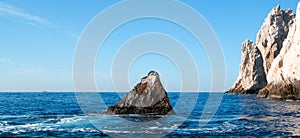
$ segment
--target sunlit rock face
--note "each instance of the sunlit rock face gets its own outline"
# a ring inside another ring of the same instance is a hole
[[[245,41],[242,46],[242,56],[239,75],[237,80],[233,86],[229,89],[228,93],[249,94],[257,93],[274,79],[279,80],[281,79],[277,70],[274,64],[279,64],[279,55],[282,56],[289,53],[283,52],[287,50],[286,45],[293,45],[291,44],[286,44],[295,39],[292,35],[295,31],[296,22],[295,15],[290,9],[284,10],[283,11],[279,5],[277,7],[273,8],[265,19],[263,24],[260,29],[257,35],[256,44],[248,40]],[[290,61],[297,60],[290,55],[286,59],[290,58]],[[291,72],[290,68],[286,68],[286,72]]]
[[[277,7],[273,8],[265,19],[263,24],[260,29],[257,35],[256,42],[256,44],[260,50],[261,51],[264,62],[263,62],[265,73],[267,74],[269,70],[274,59],[276,58],[280,51],[283,46],[283,43],[285,39],[286,39],[292,25],[294,24],[295,16],[291,9],[284,10],[283,11],[279,5]]]
[[[260,91],[257,97],[261,98],[284,99],[300,99],[300,3],[299,1],[297,9],[295,22],[290,29],[289,33],[283,44],[282,48],[279,55],[273,61],[268,74],[267,73],[267,78],[268,84],[265,88]]]
[[[170,114],[174,114],[174,112],[171,105],[167,94],[161,83],[158,73],[154,71],[150,71],[147,76],[141,78],[141,82],[139,83],[127,94],[116,104],[108,108],[105,112],[105,113],[110,114],[157,114],[161,115]]]
[[[228,92],[229,93],[235,93],[242,94],[251,93],[255,93],[260,89],[266,86],[267,82],[266,77],[263,66],[263,61],[261,53],[257,46],[251,41],[250,40],[246,40],[242,45],[242,57],[241,62],[239,75],[237,80],[233,86]]]

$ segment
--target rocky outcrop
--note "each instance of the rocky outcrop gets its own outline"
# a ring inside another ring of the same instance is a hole
[[[250,40],[246,40],[242,45],[242,55],[240,68],[240,72],[238,78],[236,82],[233,86],[228,92],[229,93],[235,93],[242,94],[251,93],[255,93],[260,89],[266,86],[267,83],[263,65],[263,61],[261,53],[257,46],[251,41]]]
[[[274,59],[276,58],[280,51],[283,45],[283,43],[287,36],[289,32],[289,28],[291,27],[294,22],[295,15],[292,11],[291,9],[283,10],[281,9],[279,5],[277,7],[272,9],[265,20],[258,34],[257,33],[256,43],[262,54],[263,59],[264,61],[263,66],[264,64],[265,73],[267,74],[269,70]]]
[[[274,71],[270,71],[273,62],[279,54],[281,50],[284,46],[284,42],[291,31],[292,27],[295,23],[295,14],[289,9],[283,11],[279,5],[272,9],[265,20],[258,33],[256,39],[256,43],[251,42],[247,41],[243,43],[242,48],[242,61],[240,67],[240,71],[239,76],[233,87],[231,87],[228,93],[249,94],[256,93],[267,85],[269,81],[267,78],[268,74]]]
[[[171,105],[167,94],[161,83],[158,73],[154,71],[150,71],[147,76],[146,76],[142,78],[140,83],[139,83],[122,99],[116,104],[108,108],[105,112],[105,113],[110,114],[157,114],[162,115],[169,114],[173,114],[174,112]]]
[[[283,46],[279,54],[274,60],[267,75],[267,81],[269,82],[267,86],[263,89],[259,91],[257,97],[261,98],[284,99],[300,99],[300,43],[300,16],[296,16],[295,22],[290,29],[287,39],[284,41]],[[296,15],[300,15],[300,4],[299,2]]]

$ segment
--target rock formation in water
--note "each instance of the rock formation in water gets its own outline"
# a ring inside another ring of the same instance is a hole
[[[261,53],[257,46],[251,41],[250,40],[246,40],[242,45],[242,55],[240,68],[240,72],[238,78],[236,82],[233,86],[228,92],[231,93],[236,93],[240,94],[253,93],[257,92],[259,89],[263,88],[267,84],[265,72],[264,73],[263,61]]]
[[[300,1],[298,4],[296,16],[294,20],[295,23],[291,27],[286,40],[284,41],[283,46],[279,54],[272,63],[267,76],[268,85],[263,89],[259,91],[257,97],[261,98],[284,99],[300,99]]]
[[[263,66],[264,64],[265,73],[267,74],[269,70],[274,59],[276,58],[280,51],[283,45],[283,43],[287,36],[289,32],[289,28],[291,27],[294,22],[295,15],[292,11],[291,9],[283,10],[281,9],[279,5],[277,7],[272,9],[270,13],[269,13],[257,35],[256,42],[256,43],[262,54],[263,59],[264,61]]]
[[[110,114],[157,114],[162,115],[169,114],[173,114],[174,112],[171,105],[167,94],[161,83],[158,73],[154,71],[150,71],[147,76],[146,76],[142,78],[140,83],[139,83],[126,95],[116,104],[112,106],[109,107],[105,112],[105,113]]]
[[[242,46],[242,57],[239,76],[236,82],[228,92],[228,93],[251,94],[256,93],[267,85],[270,80],[266,78],[269,74],[276,73],[274,69],[270,69],[273,63],[285,45],[286,41],[290,41],[286,38],[292,33],[293,27],[295,24],[295,14],[290,9],[284,10],[281,9],[279,5],[278,7],[273,8],[270,13],[269,13],[257,35],[256,42],[255,44],[249,41],[244,42]]]

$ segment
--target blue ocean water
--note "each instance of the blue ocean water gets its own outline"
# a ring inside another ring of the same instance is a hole
[[[168,93],[172,106],[182,105],[175,110],[176,115],[162,116],[143,116],[133,115],[113,116],[96,113],[85,114],[81,109],[82,107],[78,104],[76,94],[74,93],[56,93],[52,92],[40,93],[35,92],[29,93],[11,93],[0,93],[0,137],[97,137],[116,137],[126,137],[130,136],[145,137],[161,136],[168,137],[179,137],[183,136],[188,137],[217,136],[266,136],[270,137],[279,136],[300,136],[300,102],[296,101],[280,101],[265,99],[258,99],[253,95],[219,94],[223,97],[221,104],[218,106],[217,111],[212,118],[200,118],[207,106],[208,100],[210,93]],[[107,106],[112,105],[121,99],[115,93],[99,93],[98,95],[102,97],[107,105],[99,105],[99,110],[103,110]],[[185,116],[184,115],[189,107],[193,108],[192,112]],[[91,99],[87,99],[87,105],[95,106]],[[197,95],[196,104],[191,104],[189,99],[194,99]],[[186,101],[180,101],[180,95],[185,95]],[[209,122],[203,126],[198,125],[204,122]],[[89,93],[82,93],[88,97]],[[178,120],[184,120],[182,123]],[[124,95],[124,92],[119,95]],[[178,104],[181,102],[185,104]]]

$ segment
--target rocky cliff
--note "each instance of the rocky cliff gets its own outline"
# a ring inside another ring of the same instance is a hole
[[[299,41],[299,35],[300,17],[295,18],[295,14],[289,9],[283,11],[279,5],[271,10],[258,33],[255,44],[248,41],[244,42],[242,46],[242,62],[240,66],[240,73],[238,78],[234,85],[227,93],[243,93],[241,94],[255,93],[259,92],[258,97],[266,97],[284,99],[291,97],[296,97],[297,94],[300,74],[299,61],[300,56]],[[300,14],[299,5],[297,9],[297,14]],[[282,95],[291,95],[287,97]]]
[[[146,76],[142,78],[140,83],[139,83],[122,99],[116,104],[108,108],[105,112],[105,113],[110,114],[158,114],[162,115],[167,114],[173,114],[174,112],[171,105],[167,94],[161,83],[158,73],[154,71],[150,71],[147,76]]]
[[[269,72],[267,76],[268,85],[264,89],[260,90],[257,97],[262,98],[266,98],[266,97],[274,99],[300,99],[300,43],[300,1],[297,8],[297,10],[296,17],[294,20],[295,23],[292,25],[288,34],[287,39],[284,40],[283,46],[278,56],[274,60],[271,65]]]
[[[264,65],[265,73],[267,74],[269,70],[274,59],[276,58],[280,51],[283,45],[284,40],[286,39],[290,28],[294,22],[295,14],[290,9],[284,10],[283,11],[279,5],[277,7],[272,9],[265,20],[258,34],[257,33],[256,43],[262,54],[263,60],[264,60],[263,65]]]
[[[267,82],[265,72],[264,73],[263,61],[261,53],[257,46],[252,41],[248,40],[246,40],[242,45],[242,56],[241,61],[240,70],[238,78],[236,82],[233,86],[228,92],[231,93],[245,94],[248,93],[255,93],[260,89],[266,86]]]

